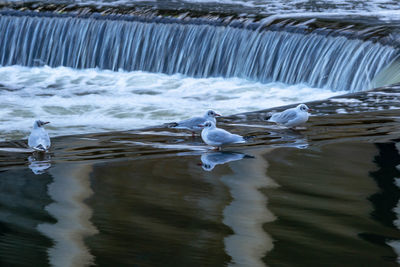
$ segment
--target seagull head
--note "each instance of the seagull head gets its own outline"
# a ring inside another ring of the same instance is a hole
[[[202,163],[198,163],[197,165],[202,167],[204,169],[202,170],[209,171],[213,170],[216,164],[212,164],[204,162],[200,162]]]
[[[311,110],[308,106],[304,104],[301,104],[297,106],[297,109],[301,111],[306,112],[311,111]]]
[[[216,166],[215,165],[206,163],[204,163],[200,166],[202,166],[203,170],[208,171],[214,170],[212,169]]]
[[[197,164],[200,166],[206,171],[210,171],[214,168],[216,164],[209,160],[209,155],[206,153],[201,155],[201,163]]]
[[[222,116],[221,115],[212,110],[208,110],[206,114],[206,117],[214,118],[218,116]]]
[[[36,120],[34,123],[34,128],[38,128],[42,127],[42,126],[47,124],[51,122],[44,122],[40,120]]]
[[[216,127],[214,122],[210,121],[207,121],[203,124],[201,124],[197,126],[202,127],[206,129],[207,128],[214,128]]]

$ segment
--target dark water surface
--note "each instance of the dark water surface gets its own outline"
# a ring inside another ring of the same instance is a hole
[[[400,118],[398,89],[356,95],[330,101],[310,103],[316,111],[306,127],[297,131],[281,128],[263,121],[268,111],[222,118],[219,125],[234,132],[253,136],[248,144],[226,148],[223,152],[210,151],[198,138],[163,127],[126,132],[59,137],[54,139],[51,153],[44,158],[35,158],[29,153],[12,153],[3,147],[23,148],[23,141],[3,143],[0,158],[0,260],[1,266],[190,266],[311,266],[396,266],[400,252],[399,212]],[[361,99],[368,104],[357,109],[354,99]]]

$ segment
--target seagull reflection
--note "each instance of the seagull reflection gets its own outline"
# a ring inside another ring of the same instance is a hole
[[[201,159],[202,163],[201,164],[202,168],[206,171],[210,171],[213,170],[216,165],[228,163],[228,162],[240,160],[244,158],[255,158],[253,157],[242,153],[234,152],[208,152],[201,155]]]
[[[39,153],[35,153],[28,157],[28,161],[30,162],[29,167],[32,171],[33,173],[37,175],[45,173],[51,166],[51,158],[49,154]]]
[[[302,133],[296,130],[290,129],[284,129],[281,131],[276,131],[278,130],[270,131],[270,138],[273,138],[272,142],[275,143],[279,144],[286,147],[295,147],[301,149],[307,148],[309,146],[308,141],[308,137]]]

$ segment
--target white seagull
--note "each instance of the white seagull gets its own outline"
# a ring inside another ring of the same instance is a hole
[[[201,116],[190,118],[176,123],[172,123],[170,127],[180,129],[182,129],[191,130],[193,137],[196,132],[200,132],[202,129],[202,127],[198,125],[204,124],[207,121],[211,121],[215,123],[216,125],[216,121],[215,117],[220,116],[222,116],[221,115],[212,110],[208,110],[204,115],[205,116],[199,117]]]
[[[40,120],[36,120],[33,125],[33,129],[28,139],[28,146],[36,151],[42,152],[46,152],[49,149],[51,144],[49,136],[43,126],[49,123],[50,122],[44,122]]]
[[[223,129],[217,128],[214,122],[210,121],[206,121],[201,127],[205,127],[204,128],[201,133],[201,136],[204,142],[209,145],[216,147],[217,149],[221,149],[222,146],[230,144],[241,143],[246,143],[245,139],[241,136],[236,134],[229,133],[229,132]]]
[[[299,104],[297,107],[288,109],[282,112],[276,113],[271,116],[269,120],[269,121],[277,123],[285,126],[290,128],[295,127],[304,123],[308,120],[309,116],[309,115],[308,111],[312,110],[306,106],[308,105],[303,104]]]

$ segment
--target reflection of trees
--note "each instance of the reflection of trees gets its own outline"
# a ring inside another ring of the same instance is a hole
[[[381,191],[371,196],[369,199],[372,203],[374,209],[371,215],[373,218],[388,227],[400,229],[400,153],[400,143],[384,143],[380,144],[376,144],[380,154],[375,157],[375,162],[379,168],[378,170],[370,173],[370,174],[374,179]],[[369,234],[361,234],[362,237],[372,242],[389,245],[393,248],[397,255],[397,261],[400,262],[400,240],[394,237]]]
[[[393,208],[396,207],[400,197],[400,188],[396,184],[396,178],[400,178],[400,172],[397,167],[400,163],[400,156],[395,144],[396,143],[387,143],[383,144],[376,144],[380,154],[375,157],[375,162],[379,168],[378,170],[370,173],[370,174],[374,179],[381,191],[371,196],[369,199],[372,203],[374,207],[374,210],[371,214],[373,218],[388,226],[394,226],[394,222],[397,218],[397,214],[393,212]]]

